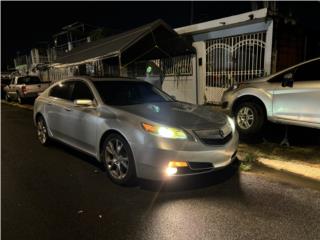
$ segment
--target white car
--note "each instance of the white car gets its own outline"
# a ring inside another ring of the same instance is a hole
[[[260,131],[266,119],[273,122],[315,128],[320,128],[320,58],[316,58],[299,64],[264,78],[238,84],[228,89],[224,94],[222,100],[222,108],[231,113],[235,116],[237,128],[240,134],[245,135],[255,134]]]
[[[166,94],[149,83],[133,79],[118,78],[120,79],[98,79],[78,76],[70,79],[60,81],[52,85],[37,98],[34,105],[34,118],[40,143],[44,145],[52,138],[63,142],[75,148],[94,156],[99,161],[103,163],[111,180],[119,184],[130,184],[135,181],[136,177],[151,180],[163,180],[191,175],[203,174],[220,169],[229,165],[236,159],[236,155],[238,143],[238,134],[231,118],[222,113],[213,111],[210,107],[193,105],[176,101]]]
[[[10,84],[5,87],[4,86],[5,98],[7,101],[16,100],[21,104],[27,99],[31,98],[35,98],[39,95],[38,94],[42,92],[50,86],[50,82],[42,82],[39,77],[35,76],[18,76],[14,78],[13,78]]]

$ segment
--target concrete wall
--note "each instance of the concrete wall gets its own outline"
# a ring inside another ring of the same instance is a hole
[[[196,104],[197,102],[197,95],[196,91],[197,87],[196,76],[196,57],[193,57],[192,62],[193,68],[192,75],[188,76],[169,76],[165,77],[162,86],[162,90],[169,94],[170,95],[175,96],[177,100]]]

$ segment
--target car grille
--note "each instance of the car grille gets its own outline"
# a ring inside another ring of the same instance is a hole
[[[221,145],[225,144],[231,140],[232,136],[232,130],[230,125],[228,124],[227,124],[220,129],[197,130],[194,131],[194,132],[197,136],[204,144],[211,145]]]
[[[204,144],[211,145],[221,145],[225,144],[230,141],[232,137],[232,133],[231,133],[226,136],[227,137],[222,138],[218,139],[220,138],[211,138],[213,139],[207,138],[200,138],[200,139]]]

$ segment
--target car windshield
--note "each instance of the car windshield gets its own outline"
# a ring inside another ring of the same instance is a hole
[[[146,103],[157,102],[164,102],[175,101],[171,97],[147,82],[131,81],[127,81],[119,80],[117,81],[95,81],[94,84],[105,104],[122,106],[126,105],[130,105]]]
[[[1,81],[2,84],[9,85],[11,81],[11,79],[9,78],[2,78]]]
[[[25,85],[37,84],[41,83],[40,79],[38,77],[34,76],[26,76],[24,77],[20,77],[18,80],[18,84],[27,84]]]

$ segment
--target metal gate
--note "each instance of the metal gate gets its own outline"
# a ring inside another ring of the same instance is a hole
[[[205,96],[205,102],[210,103],[220,103],[223,92],[229,87],[234,84],[264,76],[265,73],[264,64],[266,37],[266,32],[257,32],[259,33],[246,34],[237,36],[215,39],[206,41],[206,73]]]

